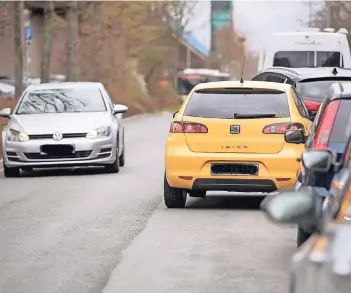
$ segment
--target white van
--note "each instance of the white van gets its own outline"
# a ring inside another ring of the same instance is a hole
[[[350,50],[347,38],[347,29],[340,29],[337,33],[332,29],[326,29],[322,32],[317,29],[311,28],[303,31],[282,33],[274,33],[267,39],[267,43],[262,50],[259,58],[258,71],[273,67],[288,67],[293,68],[310,67],[332,67],[351,68],[351,63]]]

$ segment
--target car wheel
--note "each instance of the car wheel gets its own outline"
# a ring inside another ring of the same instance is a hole
[[[305,242],[306,242],[311,235],[312,234],[310,234],[306,232],[299,226],[298,225],[297,236],[297,247],[299,247]]]
[[[105,166],[105,169],[107,173],[119,173],[120,167],[119,162],[120,162],[118,154],[119,153],[118,148],[117,146],[116,151],[116,157],[113,163]]]
[[[206,197],[206,190],[192,190],[188,192],[188,193],[190,197],[195,197],[202,198]]]
[[[12,168],[6,167],[4,163],[3,164],[4,172],[4,176],[8,178],[12,178],[19,177],[20,175],[20,168]]]
[[[165,174],[164,179],[164,201],[167,208],[184,208],[186,203],[187,195],[187,194],[184,189],[175,188],[171,187],[168,183],[167,179]]]
[[[119,166],[123,167],[125,164],[125,144],[123,147],[122,153],[119,158]]]

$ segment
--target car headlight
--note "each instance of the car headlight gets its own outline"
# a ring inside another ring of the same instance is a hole
[[[111,135],[111,128],[109,127],[101,127],[94,130],[90,131],[86,134],[86,138],[93,139],[98,138],[107,137]]]
[[[18,131],[13,129],[9,129],[7,133],[7,140],[9,141],[13,141],[24,142],[29,140],[29,136],[26,133]]]

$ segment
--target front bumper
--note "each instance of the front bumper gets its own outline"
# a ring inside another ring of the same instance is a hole
[[[56,167],[91,166],[111,164],[116,160],[116,145],[112,137],[98,139],[76,138],[67,138],[57,142],[52,139],[37,139],[24,142],[19,142],[5,141],[4,146],[4,154],[3,152],[4,163],[6,167],[24,167],[39,168]],[[71,155],[63,157],[47,157],[40,153],[40,146],[44,144],[53,144],[57,145],[62,144],[67,144],[74,145],[76,151]]]

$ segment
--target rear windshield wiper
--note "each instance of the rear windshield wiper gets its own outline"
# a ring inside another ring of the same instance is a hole
[[[275,118],[276,116],[276,114],[274,113],[269,113],[263,114],[265,113],[257,114],[246,114],[234,113],[234,118],[241,119],[248,119],[253,118],[251,119],[258,118]]]

